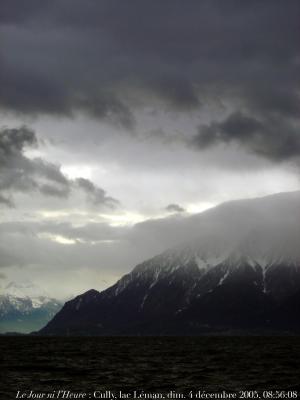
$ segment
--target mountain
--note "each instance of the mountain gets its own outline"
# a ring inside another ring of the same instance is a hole
[[[62,309],[39,333],[49,335],[60,334],[129,335],[148,334],[198,334],[210,332],[231,330],[286,331],[300,331],[300,191],[250,200],[243,200],[226,203],[190,219],[189,223],[193,233],[185,243],[150,259],[135,267],[132,271],[121,278],[116,284],[102,292],[91,290],[66,303]]]
[[[8,332],[9,331],[26,333],[40,328],[46,324],[59,310],[62,306],[61,302],[49,297],[46,293],[37,286],[30,282],[24,282],[18,283],[14,282],[10,282],[1,289],[0,300],[0,333]]]

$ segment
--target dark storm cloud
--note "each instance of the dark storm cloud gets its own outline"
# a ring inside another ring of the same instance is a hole
[[[276,117],[259,120],[239,112],[235,112],[221,122],[213,122],[209,125],[200,126],[198,134],[192,139],[192,144],[200,148],[206,148],[219,143],[229,143],[234,142],[245,147],[250,151],[258,155],[263,156],[272,160],[279,161],[293,158],[300,155],[300,138],[299,127],[294,126],[291,121]]]
[[[166,208],[167,211],[172,212],[184,212],[185,210],[184,208],[177,204],[169,204]]]
[[[1,164],[5,163],[8,158],[14,155],[21,153],[26,146],[32,146],[37,144],[36,138],[34,132],[26,127],[24,126],[20,128],[3,129],[1,130],[0,145],[0,162]]]
[[[30,0],[23,4],[15,0],[3,0],[0,21],[1,25],[0,82],[1,87],[0,104],[3,109],[34,115],[41,113],[71,116],[79,110],[126,128],[132,130],[135,124],[134,116],[137,104],[152,101],[174,111],[198,110],[202,105],[212,100],[229,103],[232,107],[236,104],[258,120],[265,116],[264,126],[267,132],[274,128],[273,119],[281,119],[294,126],[299,118],[299,47],[298,43],[300,8],[298,0],[273,0],[244,2],[239,0],[212,0],[182,2],[177,0],[157,1],[134,0],[128,3],[112,0],[95,1],[89,0],[57,0],[41,2]],[[272,147],[261,149],[261,155],[272,153]],[[263,145],[268,146],[270,140],[263,140]],[[278,158],[275,147],[274,159]]]
[[[108,196],[104,190],[96,186],[90,181],[86,179],[80,179],[72,180],[67,178],[61,171],[59,166],[39,158],[29,159],[24,152],[26,148],[36,146],[38,142],[36,137],[35,132],[25,126],[18,128],[2,128],[0,131],[0,203],[10,207],[13,206],[13,195],[18,192],[28,192],[37,191],[44,195],[49,196],[65,198],[69,196],[72,190],[79,189],[84,192],[87,198],[93,205],[113,207],[117,205],[118,201]]]

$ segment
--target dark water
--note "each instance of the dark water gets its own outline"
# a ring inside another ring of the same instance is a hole
[[[265,390],[269,389],[300,390],[300,337],[183,337],[179,338],[157,337],[114,337],[110,338],[98,337],[51,338],[29,337],[0,337],[0,353],[2,358],[0,392],[0,400],[14,399],[18,390],[50,391],[64,389],[89,392],[106,390],[130,392],[134,390],[152,391],[165,393],[171,389],[180,392],[199,389],[208,391],[237,390]]]

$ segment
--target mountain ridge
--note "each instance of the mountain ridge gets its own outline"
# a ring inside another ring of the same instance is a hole
[[[299,330],[300,280],[299,224],[300,208],[300,192],[267,198],[232,202],[227,203],[198,216],[199,232],[190,242],[164,252],[140,264],[109,288],[101,292],[91,290],[66,303],[64,307],[39,333],[48,335],[55,334],[94,334],[98,335],[123,334],[199,334],[203,331],[225,329],[262,329]]]

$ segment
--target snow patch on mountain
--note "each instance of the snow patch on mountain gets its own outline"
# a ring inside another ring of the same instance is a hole
[[[59,301],[50,297],[49,296],[46,291],[29,281],[24,281],[20,282],[7,282],[2,286],[0,294],[0,332],[12,331],[21,332],[29,332],[39,328],[53,317],[58,310],[62,307],[62,303]]]

